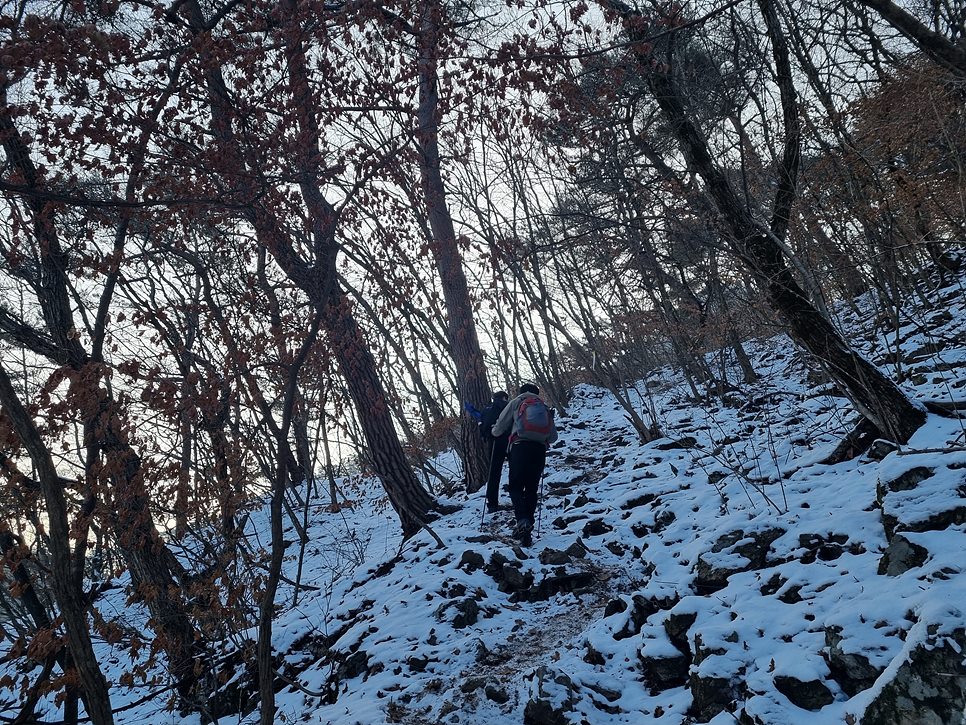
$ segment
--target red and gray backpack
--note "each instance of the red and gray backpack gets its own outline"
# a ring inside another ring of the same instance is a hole
[[[539,442],[546,445],[554,429],[553,414],[541,398],[535,396],[523,399],[514,415],[513,440],[522,440]]]

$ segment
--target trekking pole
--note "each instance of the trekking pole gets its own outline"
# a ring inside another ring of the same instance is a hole
[[[485,521],[486,510],[488,501],[487,497],[489,482],[490,471],[492,468],[496,444],[495,439],[491,442],[490,451],[489,466],[487,469],[487,479],[484,488],[483,502],[481,510],[481,519],[480,530],[482,531]]]
[[[544,495],[544,487],[545,469],[541,474],[539,494],[538,519],[537,528],[537,536],[539,537],[541,532],[543,503]]]

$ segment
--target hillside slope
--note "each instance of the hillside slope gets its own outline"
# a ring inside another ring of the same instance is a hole
[[[359,506],[336,513],[312,506],[302,580],[310,587],[293,607],[291,585],[280,589],[275,641],[289,685],[279,692],[277,722],[508,725],[735,723],[961,723],[966,702],[966,562],[966,419],[933,415],[904,450],[823,464],[856,420],[846,403],[781,335],[749,347],[762,380],[754,386],[695,404],[676,375],[665,371],[646,380],[667,437],[642,446],[611,395],[589,386],[578,387],[548,462],[540,524],[532,548],[520,549],[508,536],[511,515],[504,511],[481,524],[481,498],[443,500],[459,509],[432,523],[443,549],[424,531],[402,546],[390,515],[373,512],[374,491],[356,488]],[[931,306],[904,311],[900,330],[882,338],[871,329],[869,308],[843,315],[842,324],[880,365],[901,366],[908,390],[921,401],[966,398],[966,313],[961,279],[927,292]],[[199,722],[167,711],[156,697],[134,705],[149,687],[116,685],[113,693],[119,722]],[[248,673],[242,667],[212,709],[225,722],[256,722],[257,714],[237,715]],[[140,627],[144,615],[107,595],[118,623]],[[132,664],[101,642],[104,668],[117,675]],[[267,512],[255,511],[249,525],[252,538],[267,538]],[[295,579],[297,545],[286,559],[286,577]]]
[[[508,539],[509,513],[480,525],[479,500],[433,524],[446,546],[440,551],[425,532],[408,543],[400,555],[337,585],[324,609],[327,628],[314,630],[294,612],[281,622],[279,646],[291,644],[290,661],[322,657],[296,667],[306,688],[328,693],[317,700],[295,690],[279,696],[284,717],[320,723],[664,723],[736,721],[768,723],[959,723],[966,703],[966,672],[962,660],[966,604],[966,420],[934,415],[905,449],[875,461],[865,456],[833,465],[822,464],[855,420],[827,384],[809,385],[810,371],[785,337],[759,343],[753,358],[764,379],[752,389],[695,405],[671,373],[648,381],[669,438],[641,446],[608,393],[580,387],[548,465],[541,529],[532,548],[521,549]],[[851,315],[842,321],[880,364],[898,361],[908,376],[907,388],[922,401],[966,396],[966,342],[961,282],[932,291],[932,311],[910,310],[897,338],[880,339]],[[306,648],[323,632],[328,634],[323,651]]]

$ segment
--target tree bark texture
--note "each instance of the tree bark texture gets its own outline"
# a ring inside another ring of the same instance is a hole
[[[408,463],[393,424],[385,394],[377,372],[377,367],[361,330],[351,312],[350,304],[340,287],[329,303],[322,309],[323,323],[356,409],[367,413],[359,416],[373,465],[401,522],[404,536],[410,536],[418,531],[434,503],[431,496],[419,482]]]
[[[418,71],[419,93],[417,138],[422,187],[432,236],[431,249],[439,275],[446,305],[448,346],[456,369],[461,411],[465,401],[480,406],[490,403],[491,395],[483,354],[479,342],[467,280],[457,242],[454,224],[446,199],[445,183],[442,176],[439,143],[439,114],[438,69],[440,25],[443,11],[442,5],[435,0],[425,0],[421,3],[418,33]],[[473,420],[463,410],[460,437],[468,490],[472,493],[482,488],[487,476],[487,458],[482,439]]]

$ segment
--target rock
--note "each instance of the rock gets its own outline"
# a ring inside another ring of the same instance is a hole
[[[772,543],[786,532],[782,529],[776,528],[746,534],[740,531],[734,531],[724,535],[713,545],[711,553],[720,553],[728,549],[748,560],[748,563],[736,568],[717,567],[713,562],[713,557],[699,556],[695,569],[695,585],[701,594],[707,595],[724,588],[729,577],[735,573],[760,569],[766,565],[768,552]],[[738,543],[747,538],[752,540],[743,543]]]
[[[627,610],[628,606],[627,602],[622,598],[616,598],[610,600],[605,607],[604,614],[604,618],[609,617]]]
[[[799,546],[808,550],[800,558],[801,563],[810,564],[817,560],[830,561],[837,559],[845,552],[845,546],[849,540],[848,534],[830,534],[827,538],[817,534],[800,534],[799,539]]]
[[[601,519],[597,518],[587,522],[584,526],[582,532],[583,538],[590,538],[608,533],[614,528]]]
[[[865,725],[947,725],[961,722],[966,706],[966,669],[963,652],[966,647],[966,630],[959,629],[947,637],[930,637],[929,641],[915,648],[893,677],[869,706],[861,722]]]
[[[525,574],[517,567],[510,564],[504,564],[499,590],[505,593],[521,592],[530,588],[533,584],[533,575],[529,572]]]
[[[929,555],[925,548],[910,541],[901,534],[895,534],[885,550],[879,563],[878,570],[879,575],[897,576],[911,569],[923,566]]]
[[[779,600],[787,604],[795,604],[801,602],[803,600],[800,594],[801,589],[801,585],[793,585],[784,592],[778,596]]]
[[[893,492],[911,490],[917,487],[922,482],[935,475],[935,470],[931,468],[921,466],[910,469],[896,478],[881,485],[885,490]]]
[[[365,651],[360,649],[346,657],[339,665],[336,671],[336,680],[342,680],[351,679],[367,672],[369,667],[367,665],[369,656]]]
[[[770,596],[777,593],[787,581],[787,580],[778,573],[774,573],[759,589],[760,594],[763,596]]]
[[[565,550],[566,553],[573,558],[582,559],[586,557],[587,549],[582,542],[578,539]]]
[[[571,524],[587,518],[586,515],[581,514],[567,517],[559,517],[554,520],[551,525],[556,529],[562,530],[567,528]]]
[[[624,546],[618,541],[610,541],[605,544],[605,548],[607,548],[610,552],[616,556],[623,556],[626,550]]]
[[[621,630],[613,635],[615,640],[619,641],[638,634],[649,617],[659,611],[666,610],[674,606],[678,602],[677,598],[648,599],[640,595],[633,595],[631,612],[627,622]],[[612,600],[608,607],[612,605],[617,606],[614,602],[625,600]],[[619,610],[625,612],[626,604],[624,609]]]
[[[670,613],[664,621],[664,628],[667,635],[672,644],[680,651],[690,657],[692,654],[688,636],[688,631],[694,623],[697,617],[696,613]]]
[[[621,510],[628,510],[647,505],[655,501],[657,497],[656,494],[651,493],[647,493],[640,496],[630,499],[620,506]],[[636,469],[639,466],[635,466]]]
[[[873,460],[877,461],[881,461],[890,454],[898,450],[898,445],[894,442],[882,439],[877,439],[872,444],[868,452],[868,457]]]
[[[438,607],[434,614],[435,618],[439,621],[445,621],[448,617],[447,610],[454,609],[456,613],[451,622],[452,626],[457,629],[461,629],[474,624],[479,620],[480,608],[475,598],[468,597],[461,600],[453,600],[445,602]]]
[[[595,579],[593,572],[586,572],[582,571],[545,577],[539,584],[530,588],[529,592],[521,592],[521,598],[530,601],[545,601],[555,594],[563,592],[573,592],[580,593],[586,591],[593,586]]]
[[[543,564],[556,565],[571,563],[571,557],[567,552],[549,548],[545,548],[539,555],[539,561]]]
[[[847,695],[852,696],[871,687],[884,669],[873,666],[866,656],[856,653],[846,653],[841,648],[841,627],[830,627],[825,630],[826,649],[823,655],[829,668],[832,677]]]
[[[675,687],[681,687],[687,684],[691,658],[684,654],[668,657],[647,657],[643,656],[640,658],[644,673],[644,677],[653,694]]]
[[[694,638],[694,646],[693,661],[695,665],[700,665],[704,660],[713,655],[723,655],[727,652],[721,648],[708,647],[703,641],[701,633],[697,633]],[[736,638],[737,633],[733,633]]]
[[[603,666],[607,663],[605,657],[588,642],[586,644],[586,652],[582,659],[588,664],[599,666]]]
[[[525,705],[523,721],[524,725],[572,725],[572,721],[565,715],[568,711],[563,708],[556,708],[550,701],[543,699],[532,699]]]
[[[485,561],[482,555],[473,550],[465,550],[461,557],[458,567],[468,572],[472,572],[485,567]]]
[[[631,532],[638,538],[642,538],[646,536],[650,533],[650,528],[646,525],[639,522],[631,525]]]
[[[504,704],[508,702],[510,698],[505,689],[492,684],[485,685],[484,692],[485,696],[490,700],[499,704]]]
[[[465,694],[469,694],[477,691],[486,685],[486,679],[482,677],[470,677],[465,680],[460,687],[460,691]]]
[[[573,725],[572,720],[567,716],[573,709],[574,699],[572,694],[573,684],[569,676],[561,672],[557,672],[545,666],[539,666],[533,673],[532,677],[535,681],[536,687],[536,694],[525,704],[523,721],[524,725]],[[546,687],[550,682],[565,689],[567,695],[561,700],[560,696],[552,698],[548,695]]]
[[[454,607],[457,611],[457,615],[453,619],[452,624],[455,629],[460,629],[474,624],[478,621],[480,610],[479,606],[475,599],[471,598],[466,598],[455,604]]]
[[[705,677],[695,673],[690,676],[689,685],[692,695],[692,703],[689,713],[699,722],[706,722],[727,709],[736,700],[730,682],[727,678],[715,677]]]
[[[676,520],[676,516],[673,511],[666,509],[656,513],[655,518],[655,524],[653,530],[654,533],[659,533]]]
[[[776,689],[788,698],[792,703],[801,708],[812,711],[816,711],[833,702],[834,698],[830,690],[819,680],[802,681],[794,677],[783,675],[777,675],[774,679]]]
[[[407,664],[411,672],[424,672],[426,668],[431,660],[427,657],[422,657],[412,656],[407,659]]]
[[[505,565],[510,561],[498,551],[492,554],[489,562],[485,568],[486,574],[490,576],[498,583],[502,582],[503,578],[504,570]]]

